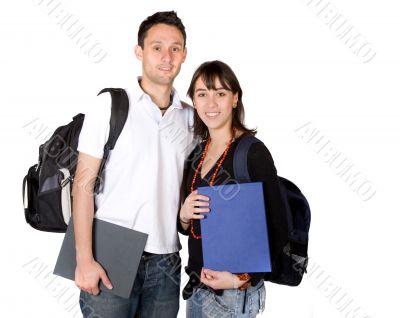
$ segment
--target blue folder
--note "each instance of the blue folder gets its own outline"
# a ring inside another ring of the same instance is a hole
[[[271,272],[271,266],[268,235],[262,182],[249,183],[233,184],[217,186],[199,187],[198,190],[199,194],[204,195],[210,198],[210,212],[205,214],[206,217],[200,221],[201,230],[204,268],[220,271],[228,271],[233,273],[254,272]]]

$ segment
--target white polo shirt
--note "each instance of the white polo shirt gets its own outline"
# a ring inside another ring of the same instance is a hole
[[[95,217],[116,224],[149,234],[145,251],[157,254],[164,254],[178,251],[181,247],[177,232],[177,216],[180,206],[179,197],[185,160],[194,147],[192,130],[193,120],[193,107],[181,102],[177,93],[173,89],[173,102],[163,116],[157,106],[152,101],[149,95],[143,92],[138,82],[134,81],[133,87],[126,90],[129,97],[129,111],[127,120],[114,149],[110,152],[110,156],[105,168],[103,192],[95,196],[96,212]],[[103,150],[109,134],[109,123],[111,112],[111,98],[109,93],[104,93],[97,97],[93,108],[86,115],[79,139],[78,151],[101,159],[103,155]]]

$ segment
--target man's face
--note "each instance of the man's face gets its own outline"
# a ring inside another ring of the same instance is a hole
[[[173,81],[180,71],[181,65],[185,60],[186,56],[186,48],[184,48],[184,38],[178,28],[164,24],[156,24],[148,30],[147,34],[144,40],[144,49],[136,45],[135,52],[138,59],[142,61],[143,75],[144,80],[153,84],[160,85],[172,85]]]

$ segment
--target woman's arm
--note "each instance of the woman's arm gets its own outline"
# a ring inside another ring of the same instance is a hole
[[[263,183],[264,196],[266,209],[266,218],[267,218],[272,268],[276,265],[274,262],[283,249],[284,246],[287,242],[288,235],[287,218],[283,200],[281,194],[277,173],[272,156],[266,146],[261,143],[255,143],[250,147],[248,155],[248,169],[251,180],[253,183],[259,181]]]
[[[187,161],[185,164],[186,166],[184,170],[183,175],[180,191],[180,208],[178,209],[177,218],[177,226],[178,232],[184,235],[189,235],[189,228],[190,222],[182,222],[180,216],[180,212],[185,200],[185,199],[188,195],[186,188],[188,173],[188,166]]]
[[[182,180],[180,191],[180,198],[181,206],[178,212],[177,222],[177,226],[178,232],[184,235],[189,235],[190,224],[192,219],[202,219],[205,217],[201,214],[209,212],[208,204],[209,198],[203,195],[199,195],[197,189],[191,193],[189,193],[187,185],[188,185],[188,180],[191,164],[197,154],[196,148],[189,156],[185,163],[185,167]]]

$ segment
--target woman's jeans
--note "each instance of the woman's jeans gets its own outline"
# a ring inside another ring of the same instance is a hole
[[[127,318],[140,317],[151,318],[155,317],[176,318],[179,308],[180,275],[181,267],[181,260],[178,252],[176,253],[162,255],[150,254],[144,254],[140,262],[132,293],[129,299],[125,299],[102,290],[99,295],[95,296],[82,291],[80,295],[80,306],[84,318]]]
[[[222,295],[219,296],[207,289],[195,288],[191,297],[187,300],[186,307],[187,318],[227,318],[240,317],[245,318],[256,317],[256,315],[264,310],[266,294],[265,291],[264,282],[262,279],[256,286],[252,286],[245,291],[241,291],[238,289],[232,289],[224,290]]]

